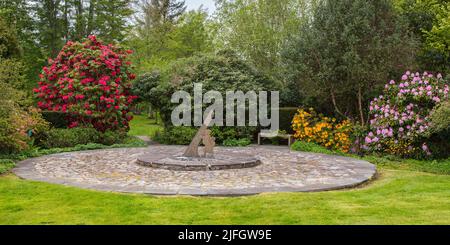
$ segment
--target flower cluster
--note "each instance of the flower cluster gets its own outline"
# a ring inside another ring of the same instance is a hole
[[[387,85],[386,83],[384,93],[370,102],[370,111],[371,115],[370,126],[370,131],[365,138],[365,143],[364,148],[374,151],[377,151],[404,156],[410,156],[421,151],[427,155],[432,155],[423,137],[430,128],[430,124],[429,115],[434,106],[440,102],[448,99],[449,86],[442,78],[440,74],[435,76],[426,72],[422,74],[416,73],[412,73],[408,71],[402,77],[402,81],[398,83],[392,79]]]
[[[328,148],[344,152],[348,152],[352,142],[350,136],[353,128],[351,123],[348,119],[338,123],[335,118],[324,117],[323,115],[319,115],[311,108],[307,111],[300,108],[292,121],[292,127],[295,132],[294,137],[297,139],[318,144]]]
[[[67,113],[71,128],[81,125],[91,125],[100,131],[123,129],[128,130],[128,123],[132,118],[129,112],[129,108],[136,96],[131,95],[131,82],[136,76],[129,71],[131,64],[125,58],[132,52],[111,44],[105,45],[98,41],[95,36],[91,36],[82,43],[68,41],[55,60],[49,60],[49,65],[45,67],[40,75],[39,88],[33,89],[38,99],[38,105],[42,110],[57,111]]]

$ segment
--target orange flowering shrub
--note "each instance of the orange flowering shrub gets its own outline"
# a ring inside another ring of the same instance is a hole
[[[352,143],[351,136],[353,126],[349,120],[345,120],[341,122],[337,122],[336,118],[329,118],[317,113],[311,108],[307,111],[300,108],[292,121],[292,127],[295,133],[294,136],[297,139],[308,142],[312,142],[334,150],[338,150],[344,152],[348,152]]]

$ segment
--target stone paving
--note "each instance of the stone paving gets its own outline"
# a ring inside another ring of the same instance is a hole
[[[21,178],[105,191],[143,193],[161,195],[246,195],[267,192],[293,192],[320,191],[354,187],[373,178],[376,173],[375,166],[365,161],[346,157],[291,151],[284,146],[215,147],[215,152],[222,154],[252,154],[261,160],[262,164],[252,168],[208,171],[175,171],[142,166],[136,163],[137,159],[144,154],[176,155],[184,152],[185,146],[152,145],[146,148],[125,148],[85,151],[54,154],[30,159],[20,162],[13,172]]]

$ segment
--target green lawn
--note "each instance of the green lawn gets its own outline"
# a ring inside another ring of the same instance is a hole
[[[9,173],[0,175],[0,224],[450,224],[450,160],[434,161],[403,160],[387,157],[366,157],[365,159],[377,164],[380,174],[378,179],[360,188],[347,190],[313,193],[276,193],[242,197],[192,197],[170,196],[159,197],[153,196],[99,192],[52,184],[23,180]],[[132,135],[152,135],[151,131],[160,126],[153,126],[145,117],[137,116],[132,122]],[[5,169],[11,166],[11,162],[3,162]]]
[[[153,137],[156,132],[162,129],[162,126],[158,125],[155,124],[155,120],[152,120],[148,119],[146,115],[134,115],[133,119],[130,123],[130,128],[129,135],[134,136],[146,136]]]
[[[450,224],[450,175],[438,175],[411,171],[382,169],[380,178],[373,183],[363,188],[350,190],[313,193],[300,193],[266,194],[244,197],[215,198],[209,197],[159,197],[140,195],[117,194],[91,191],[51,184],[21,180],[10,174],[0,178],[0,224]]]

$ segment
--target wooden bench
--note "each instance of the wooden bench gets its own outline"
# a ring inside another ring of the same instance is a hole
[[[261,138],[277,138],[275,137],[286,139],[288,140],[288,144],[289,148],[292,142],[293,144],[293,135],[289,134],[281,134],[276,131],[274,132],[262,132],[258,133],[258,145],[262,144],[261,143]]]

